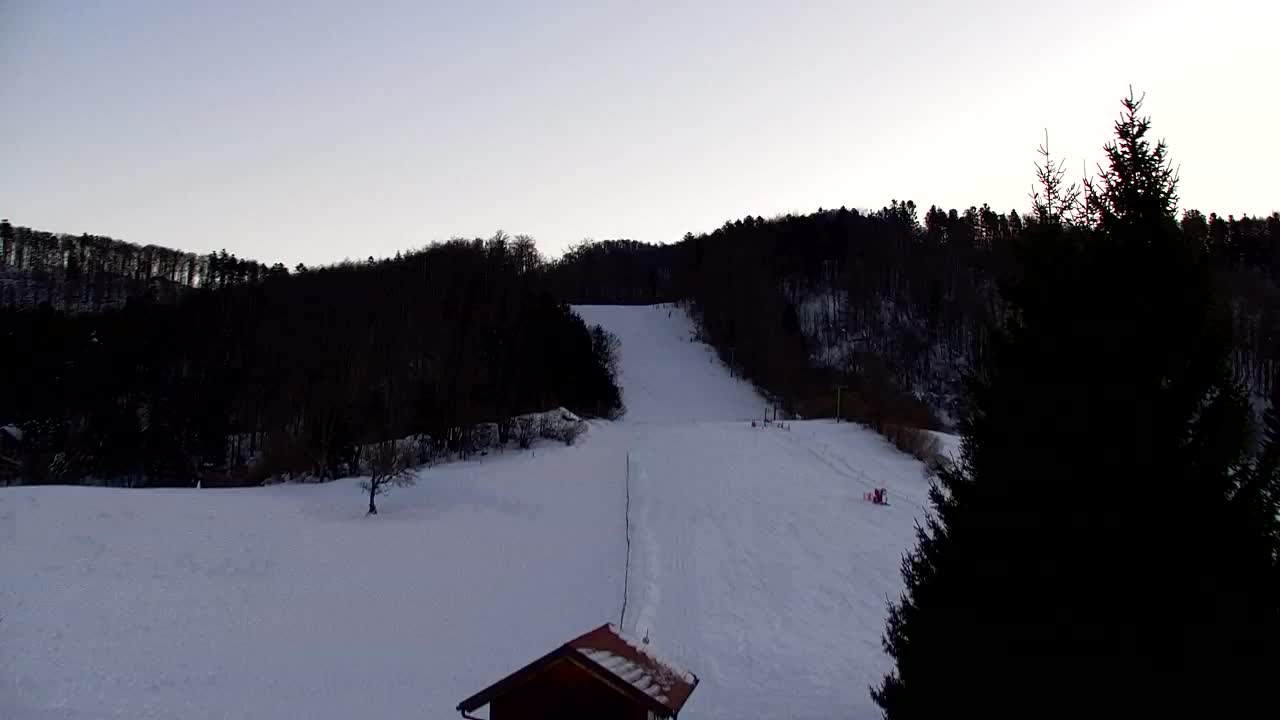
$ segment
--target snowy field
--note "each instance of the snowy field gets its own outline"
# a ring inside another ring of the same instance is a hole
[[[679,310],[649,307],[582,307],[584,319],[607,326],[622,339],[622,382],[629,414],[618,423],[596,422],[574,448],[549,444],[422,471],[416,487],[393,490],[370,519],[356,481],[233,490],[136,490],[66,487],[0,488],[0,718],[455,718],[458,701],[574,636],[619,617],[624,590],[626,481],[629,460],[632,556],[624,627],[700,676],[701,683],[682,712],[683,718],[877,718],[867,691],[889,665],[879,645],[888,601],[900,591],[899,558],[910,547],[928,487],[921,466],[867,430],[823,421],[795,422],[789,430],[750,427],[764,406],[749,386],[730,378],[706,347],[688,340],[693,329]],[[875,507],[861,497],[874,485],[888,487],[891,507]]]

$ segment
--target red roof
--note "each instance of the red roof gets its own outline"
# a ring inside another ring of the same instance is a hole
[[[646,643],[630,637],[614,625],[606,624],[576,638],[460,703],[457,710],[471,712],[535,676],[555,661],[568,657],[594,673],[620,681],[625,694],[662,717],[675,717],[699,682],[696,675],[656,656]]]

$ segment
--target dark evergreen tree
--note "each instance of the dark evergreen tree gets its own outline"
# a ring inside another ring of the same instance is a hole
[[[1215,296],[1204,246],[1185,242],[1175,223],[1176,180],[1163,142],[1151,147],[1139,101],[1130,96],[1108,152],[1108,166],[1088,194],[1097,225],[1073,228],[1042,212],[1014,247],[1018,263],[1005,289],[1009,318],[988,344],[981,375],[974,377],[960,463],[942,474],[931,494],[934,512],[903,565],[906,592],[891,609],[884,643],[896,666],[871,693],[888,718],[1162,715],[1248,716],[1273,713],[1277,665],[1276,600],[1258,528],[1233,506],[1247,480],[1248,410],[1229,368],[1230,335]]]

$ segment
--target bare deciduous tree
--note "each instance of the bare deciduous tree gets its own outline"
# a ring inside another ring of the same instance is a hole
[[[376,497],[385,494],[390,486],[405,487],[413,485],[416,479],[415,475],[412,471],[412,456],[409,449],[396,440],[387,440],[375,444],[370,465],[370,474],[369,479],[361,483],[361,489],[367,492],[369,497],[368,515],[377,515]]]

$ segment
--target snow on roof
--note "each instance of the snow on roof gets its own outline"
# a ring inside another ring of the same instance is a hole
[[[624,657],[616,655],[607,650],[585,648],[577,650],[638,689],[663,703],[667,702],[669,698],[665,693],[670,687],[664,685],[655,677],[649,674],[645,667],[631,661]]]
[[[698,681],[695,675],[660,657],[646,644],[632,637],[613,624],[600,627],[570,642],[569,646],[587,658],[676,713],[691,694]]]
[[[459,703],[458,710],[464,713],[474,711],[532,678],[557,662],[567,658],[576,662],[604,682],[611,682],[607,675],[618,680],[623,685],[615,688],[636,703],[646,705],[654,717],[675,717],[699,682],[695,675],[657,657],[646,644],[628,636],[615,625],[603,625],[572,640]]]
[[[14,425],[11,424],[0,427],[0,431],[8,434],[16,440],[16,441],[21,442],[23,438],[23,433],[21,429]]]
[[[622,630],[618,625],[609,624],[608,628],[610,632],[626,643],[634,650],[648,657],[651,661],[660,665],[678,676],[686,682],[691,683],[696,682],[696,677],[689,671],[679,666],[672,661],[659,655],[646,640],[640,640]]]

